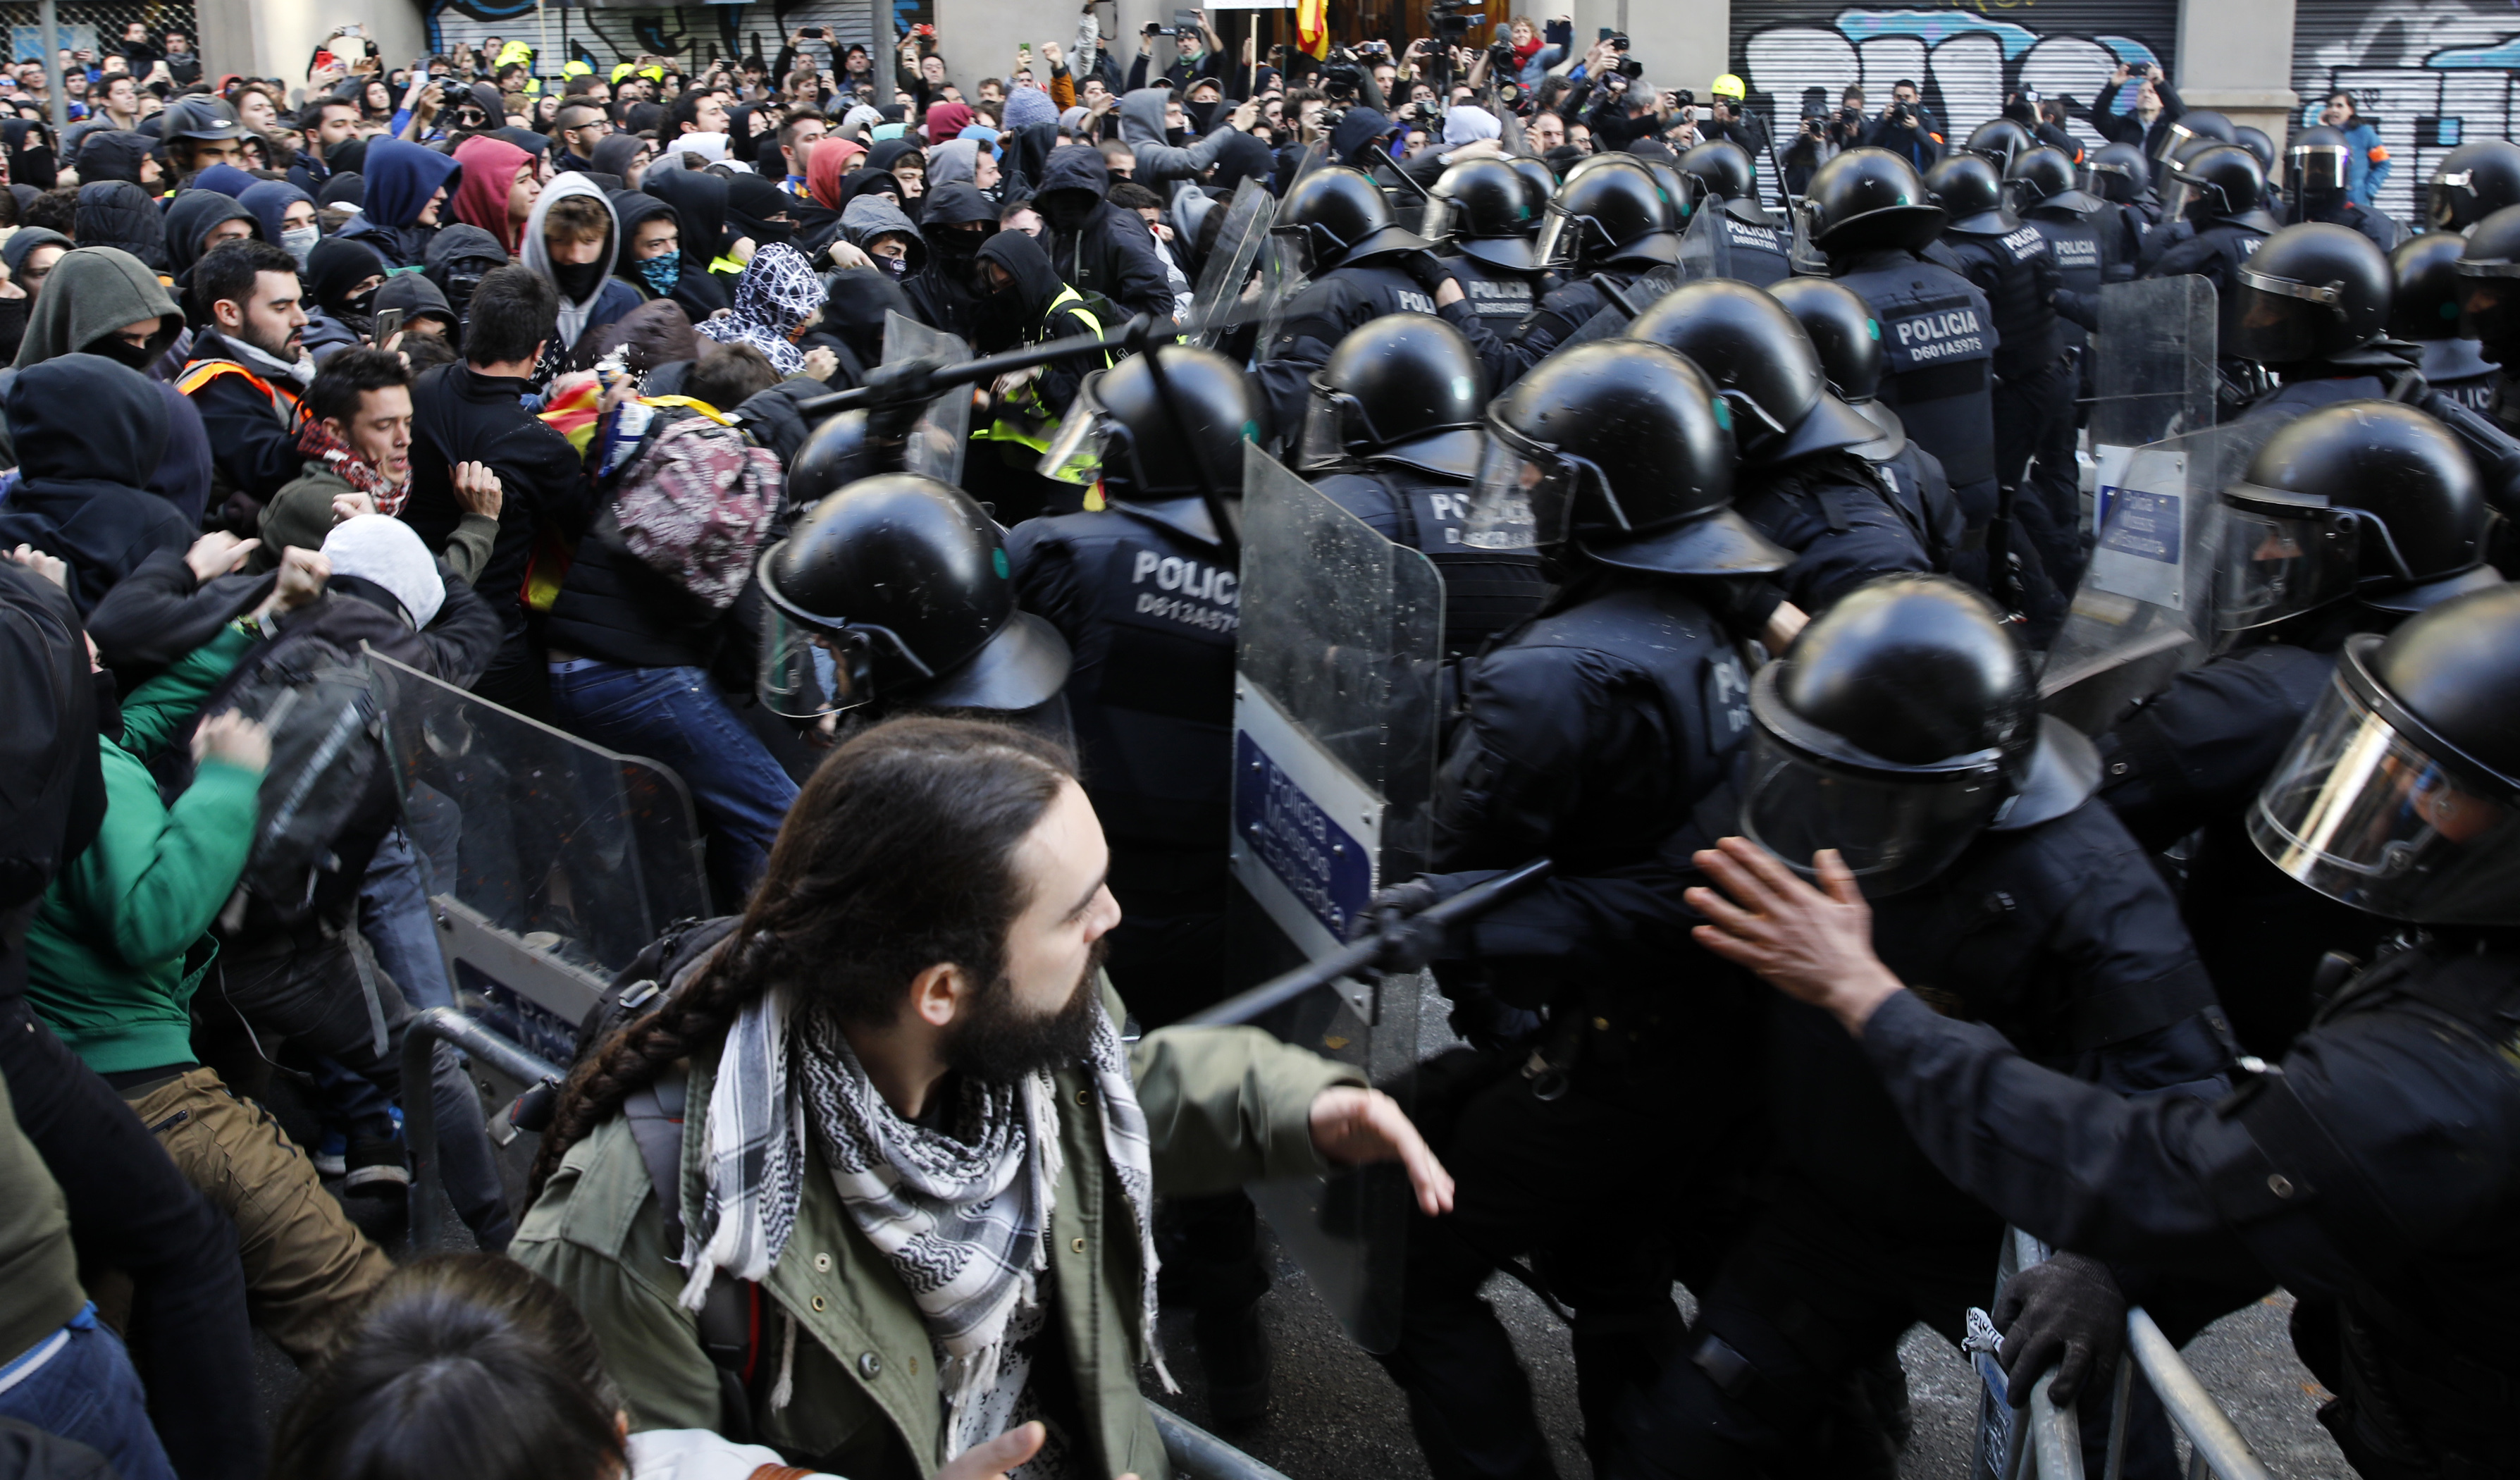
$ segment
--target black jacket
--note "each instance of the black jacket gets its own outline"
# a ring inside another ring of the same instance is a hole
[[[462,363],[426,371],[415,382],[411,494],[401,514],[433,552],[442,553],[464,514],[453,493],[451,471],[454,464],[477,460],[500,478],[504,500],[491,556],[474,583],[512,637],[522,629],[521,582],[537,536],[548,526],[568,539],[580,534],[591,516],[592,489],[579,455],[562,436],[521,407],[518,398],[529,388],[525,380],[483,376]]]
[[[1045,164],[1034,202],[1050,225],[1041,240],[1062,281],[1082,292],[1098,293],[1129,312],[1168,317],[1175,306],[1169,281],[1144,220],[1104,201],[1111,184],[1101,151],[1077,144],[1056,149]]]
[[[157,551],[186,551],[197,531],[167,501],[144,490],[166,442],[168,416],[157,386],[140,373],[99,356],[69,353],[19,371],[7,387],[6,406],[22,478],[0,509],[0,550],[25,543],[68,562],[71,595],[83,614],[112,587]]]
[[[2111,142],[2135,144],[2141,148],[2148,157],[2153,157],[2162,139],[2185,110],[2175,89],[2166,80],[2155,83],[2155,90],[2163,104],[2162,111],[2148,127],[2134,112],[2118,113],[2112,108],[2122,85],[2113,81],[2103,86],[2093,101],[2089,115],[2094,129]]]
[[[214,464],[227,488],[264,503],[301,472],[305,458],[297,448],[298,428],[293,419],[286,421],[271,397],[239,375],[223,374],[211,378],[189,393],[210,442]],[[302,396],[305,387],[246,355],[214,330],[202,330],[195,339],[190,364],[223,359],[243,364],[267,384],[292,399]]]

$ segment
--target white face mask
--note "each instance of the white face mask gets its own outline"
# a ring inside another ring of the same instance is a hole
[[[312,248],[322,238],[321,228],[311,224],[303,227],[283,229],[281,244],[303,269],[306,265]]]

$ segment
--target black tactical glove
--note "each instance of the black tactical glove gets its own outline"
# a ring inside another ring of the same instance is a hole
[[[2104,1380],[2118,1358],[2124,1341],[2127,1302],[2106,1266],[2083,1255],[2060,1253],[2014,1276],[2005,1283],[1993,1314],[1995,1324],[2005,1333],[1998,1357],[2006,1374],[2009,1401],[2013,1407],[2026,1407],[2037,1378],[2052,1364],[2058,1369],[2049,1394],[2060,1409],[2071,1404],[2086,1382]]]
[[[1437,295],[1445,284],[1453,280],[1441,259],[1431,250],[1419,249],[1400,253],[1393,262],[1431,295]]]
[[[1443,951],[1443,931],[1417,925],[1414,919],[1458,890],[1447,890],[1423,876],[1376,892],[1366,914],[1355,921],[1351,937],[1360,941],[1380,935],[1385,943],[1384,956],[1374,964],[1377,971],[1404,973],[1420,969]]]
[[[878,366],[869,374],[864,384],[869,396],[868,435],[872,440],[892,442],[904,440],[931,400],[939,393],[930,379],[948,363],[940,356],[921,356]]]

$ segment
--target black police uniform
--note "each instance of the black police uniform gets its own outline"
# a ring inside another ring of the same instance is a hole
[[[1886,365],[1878,398],[1898,413],[1911,438],[1939,460],[1973,532],[1982,531],[1997,511],[1996,453],[1992,377],[1998,338],[1993,311],[1986,295],[1962,274],[1905,250],[1883,249],[1831,258],[1832,277],[1867,300],[1880,326]]]
[[[1663,265],[1649,260],[1630,259],[1598,266],[1547,292],[1527,319],[1508,337],[1475,331],[1470,336],[1491,383],[1500,393],[1533,366],[1571,339],[1604,309],[1619,306],[1608,289],[1625,292],[1638,279]]]
[[[1144,1024],[1161,1025],[1210,1003],[1227,980],[1223,921],[1227,886],[1235,649],[1239,619],[1238,577],[1214,545],[1194,536],[1193,499],[1032,519],[1014,527],[1006,542],[1019,604],[1057,626],[1072,649],[1073,666],[1065,692],[1088,791],[1111,847],[1110,887],[1123,908],[1123,922],[1111,934],[1110,975]]]
[[[1515,536],[1515,548],[1481,548],[1481,539],[1494,543],[1502,531],[1473,531],[1469,526],[1469,489],[1463,484],[1397,462],[1369,459],[1358,467],[1314,475],[1315,488],[1389,540],[1425,553],[1444,582],[1444,634],[1447,659],[1474,656],[1489,640],[1533,616],[1551,592],[1527,523]]]
[[[2340,225],[2358,231],[2386,253],[2398,245],[2398,231],[2394,222],[2376,212],[2362,207],[2344,194],[2326,191],[2302,193],[2287,214],[2290,222],[2316,222]]]
[[[1691,1179],[1740,1123],[1747,1093],[1738,1046],[1748,1029],[1744,985],[1727,977],[1676,994],[1665,958],[1633,952],[1631,922],[1650,909],[1622,872],[1652,864],[1656,843],[1724,774],[1750,727],[1746,674],[1732,638],[1703,601],[1726,599],[1715,583],[1594,568],[1469,667],[1466,716],[1455,733],[1437,784],[1432,868],[1456,875],[1506,869],[1545,854],[1558,863],[1553,879],[1469,927],[1436,968],[1458,1002],[1490,992],[1518,1009],[1551,1009],[1539,1051],[1550,1069],[1527,1074],[1531,1043],[1447,1055],[1420,1072],[1416,1116],[1457,1178],[1457,1206],[1444,1220],[1414,1219],[1401,1341],[1381,1361],[1410,1397],[1413,1427],[1438,1475],[1539,1478],[1553,1472],[1511,1342],[1479,1292],[1502,1259],[1529,1250],[1551,1287],[1577,1312],[1572,1341],[1591,1444],[1607,1439],[1612,1400],[1678,1325],[1669,1292],[1683,1233],[1715,1231],[1710,1189]]]
[[[2025,213],[2025,219],[2047,239],[2059,277],[2053,299],[2059,335],[2072,367],[2070,378],[2078,389],[2075,412],[2049,427],[2034,450],[2035,464],[2030,479],[2048,512],[2063,511],[2079,545],[2080,489],[2077,435],[2096,392],[2089,336],[2098,331],[2100,292],[2104,284],[2131,280],[2135,274],[2134,249],[2139,237],[2128,228],[2128,209],[2102,201],[2095,209],[2080,211],[2061,205],[2040,203]],[[2072,566],[2048,573],[2060,587],[2070,586],[2076,573]]]
[[[1715,276],[1764,287],[1792,275],[1789,235],[1752,202],[1709,202],[1703,208],[1718,211],[1718,229],[1711,235],[1715,247]]]
[[[1310,393],[1309,377],[1328,360],[1334,346],[1351,331],[1377,317],[1400,312],[1435,314],[1478,339],[1478,316],[1467,299],[1439,308],[1434,293],[1398,266],[1386,259],[1331,268],[1312,280],[1287,302],[1280,331],[1252,371],[1279,433],[1291,437],[1303,425]]]
[[[1687,1344],[1621,1414],[1624,1476],[1763,1476],[1820,1432],[1847,1374],[1921,1320],[1958,1343],[1967,1307],[1984,1302],[2003,1222],[1944,1177],[1898,1123],[1859,1043],[1825,1013],[1772,992],[1764,1006],[1765,1055],[1759,1070],[1774,1146],[1773,1199],[1742,1233],[1707,1294]],[[2095,1099],[2176,1092],[2219,1096],[2229,1059],[2208,980],[2193,955],[2165,883],[2105,805],[2092,798],[2062,816],[2014,831],[1984,830],[1952,866],[1923,885],[1872,902],[1874,948],[1886,964],[1977,1035],[2070,1074]],[[1665,856],[1685,871],[1689,853],[1734,826],[1729,794],[1698,809],[1703,823],[1674,837]]]
[[[1912,531],[1916,532],[1931,569],[1949,574],[1966,536],[1965,519],[1940,462],[1911,439],[1901,437],[1895,450],[1874,455],[1868,448],[1857,448],[1882,493]]]
[[[2451,338],[2418,341],[2422,356],[2420,364],[2428,388],[2457,405],[2487,416],[2491,416],[2499,368],[2482,358],[2480,342],[2471,339]]]
[[[1832,451],[1802,458],[1771,470],[1744,465],[1737,471],[1733,509],[1770,539],[1797,556],[1792,564],[1762,581],[1807,613],[1821,611],[1851,590],[1884,573],[1928,571],[1935,567],[1925,548],[1931,532],[1924,521],[1921,485],[1915,511],[1898,503],[1868,463],[1850,451]],[[1762,623],[1775,604],[1746,601],[1740,615]]]
[[[2325,405],[2348,400],[2395,398],[2408,377],[2417,373],[2415,364],[2407,356],[2413,346],[2375,344],[2314,363],[2282,367],[2280,384],[2252,399],[2233,421],[2282,424]]]
[[[2253,255],[2274,227],[2271,219],[2261,211],[2250,214],[2261,219],[2256,224],[2230,220],[2217,221],[2200,229],[2183,220],[2155,227],[2144,239],[2149,259],[2139,275],[2148,279],[2192,275],[2207,277],[2222,296],[2230,294],[2232,270]],[[2163,244],[2157,254],[2150,254],[2156,239]]]
[[[1554,282],[1549,273],[1509,270],[1463,253],[1443,256],[1443,265],[1462,289],[1465,299],[1475,316],[1497,335],[1509,335],[1528,317]]]
[[[2272,1070],[2216,1105],[2179,1097],[2131,1100],[2026,1066],[2003,1038],[1939,1014],[1914,992],[1896,994],[1868,1020],[1859,1052],[1934,1164],[2002,1216],[2057,1245],[2122,1266],[2141,1263],[2255,1290],[2279,1283],[2300,1298],[2292,1329],[2305,1364],[2337,1398],[2318,1413],[2360,1474],[2372,1477],[2508,1476],[2520,1472],[2520,1434],[2510,1420],[2520,1368],[2509,1339],[2520,1306],[2520,1070],[2508,1049],[2520,1011],[2520,936],[2452,927],[2379,962],[2343,988]]]
[[[1997,382],[1993,395],[1998,487],[2014,490],[2014,520],[2056,586],[2069,586],[2080,561],[2078,497],[2048,500],[2049,490],[2079,486],[2072,452],[2076,368],[2064,355],[2066,340],[2053,301],[2062,282],[2046,235],[2037,223],[2025,223],[1999,237],[1947,233],[1941,243],[1989,300],[1999,339],[1993,362]],[[2028,484],[2027,471],[2035,453],[2062,465],[2046,484]],[[2046,597],[2060,618],[2062,600],[2050,587]],[[2032,575],[2027,583],[2034,594],[2042,588],[2042,576]],[[2026,483],[2034,497],[2018,497]]]

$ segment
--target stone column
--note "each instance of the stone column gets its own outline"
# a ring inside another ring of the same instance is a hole
[[[2286,139],[2298,99],[2290,85],[2295,0],[2181,0],[2177,64],[2171,81],[2187,108],[2221,111],[2236,123],[2263,128],[2280,149]]]

